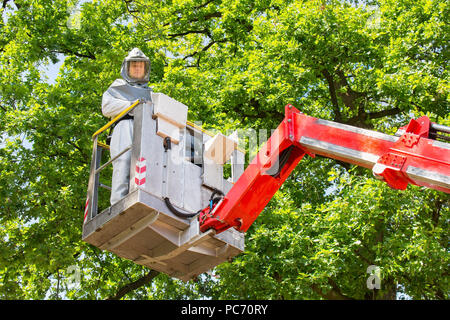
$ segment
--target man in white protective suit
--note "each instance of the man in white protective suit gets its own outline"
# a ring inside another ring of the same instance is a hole
[[[150,60],[139,48],[133,48],[123,62],[121,69],[121,75],[122,79],[116,79],[103,95],[102,102],[102,112],[105,117],[113,118],[139,99],[140,103],[144,103],[151,100],[151,95],[152,89],[147,86],[149,80],[150,68]],[[112,205],[127,195],[129,190],[131,151],[129,150],[113,162],[112,188],[110,201]],[[129,111],[115,126],[113,130],[110,146],[110,153],[112,159],[132,144],[133,140],[133,111]]]

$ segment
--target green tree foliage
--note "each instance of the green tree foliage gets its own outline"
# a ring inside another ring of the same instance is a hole
[[[186,284],[101,251],[80,241],[91,150],[91,134],[106,122],[100,111],[101,95],[118,75],[122,59],[131,48],[140,47],[152,60],[151,84],[155,91],[165,93],[189,106],[189,119],[203,122],[206,127],[217,129],[274,129],[283,117],[284,104],[292,103],[305,114],[393,134],[412,117],[427,115],[435,122],[450,125],[448,57],[450,4],[443,0],[318,1],[268,0],[212,0],[158,1],[110,0],[82,1],[74,11],[77,1],[55,0],[7,0],[2,2],[0,28],[0,200],[0,299],[106,299],[215,298],[248,299],[394,299],[399,292],[416,299],[449,299],[448,273],[449,197],[443,193],[411,186],[404,192],[396,191],[373,179],[367,170],[326,159],[304,159],[246,234],[246,252],[214,269],[214,276],[206,274]],[[369,265],[380,267],[381,290],[369,290],[366,285]],[[48,81],[43,70],[56,62],[62,62],[56,81]],[[76,266],[80,272],[80,287],[69,287],[70,266]]]

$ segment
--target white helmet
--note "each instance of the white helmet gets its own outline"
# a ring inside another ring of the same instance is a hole
[[[150,60],[141,50],[137,48],[133,48],[128,55],[124,60],[122,64],[121,73],[122,78],[129,83],[146,83],[149,81],[150,67]],[[145,63],[144,67],[145,69],[143,76],[138,78],[135,78],[130,75],[130,66],[133,61],[141,61]]]

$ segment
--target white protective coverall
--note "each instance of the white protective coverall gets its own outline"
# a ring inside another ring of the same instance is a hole
[[[140,49],[134,48],[123,61],[121,71],[122,79],[116,79],[102,96],[102,112],[105,117],[113,118],[128,107],[138,99],[142,102],[151,101],[151,89],[147,85],[149,80],[150,68],[150,60]],[[113,162],[112,188],[110,201],[112,205],[127,195],[129,190],[131,151],[128,151]],[[129,111],[129,116],[119,121],[115,126],[112,135],[110,146],[110,154],[112,159],[113,158],[133,143],[133,111]],[[145,73],[144,77],[137,79],[131,77],[129,71],[131,61],[146,61]]]

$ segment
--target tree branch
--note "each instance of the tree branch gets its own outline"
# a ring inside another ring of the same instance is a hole
[[[329,71],[325,69],[321,71],[326,80],[328,84],[331,100],[335,114],[335,118],[334,120],[338,122],[342,121],[342,117],[340,111],[337,98],[335,84],[332,76],[329,72]]]
[[[95,60],[96,59],[95,55],[89,52],[87,54],[79,53],[65,47],[59,50],[50,50],[49,52],[65,54],[70,54],[76,56],[80,58],[87,58]]]
[[[345,105],[354,111],[356,109],[358,102],[357,104],[356,100],[362,97],[366,97],[368,93],[353,90],[347,80],[347,77],[342,70],[337,70],[336,73],[340,80],[336,84],[337,90],[338,90],[344,87],[346,88],[346,92],[337,92],[337,93]],[[360,113],[364,111],[361,104],[359,104],[358,110]]]
[[[168,34],[168,37],[171,39],[182,36],[185,36],[189,34],[207,34],[209,37],[210,33],[209,30],[205,29],[201,30],[190,30],[185,32],[174,34]]]
[[[158,271],[152,270],[151,270],[144,276],[135,281],[130,283],[119,289],[115,295],[111,297],[109,297],[105,300],[118,300],[125,296],[127,294],[141,287],[150,283],[159,273]]]
[[[210,42],[204,47],[199,51],[196,51],[182,58],[185,60],[189,58],[192,58],[200,53],[205,52],[216,43],[222,43],[228,41],[228,39],[224,38],[226,39],[215,41],[213,40]],[[200,61],[202,56],[199,56],[195,65],[190,65],[185,67],[199,67],[200,65]]]
[[[355,250],[354,249],[354,253],[357,255],[369,265],[373,265],[374,263],[374,262],[364,256],[360,253],[360,248],[359,248]]]
[[[208,0],[210,1],[206,1],[206,2],[195,7],[193,8],[196,9],[200,9],[207,6],[211,3],[215,1],[213,0]]]
[[[202,20],[206,21],[209,20],[213,18],[218,18],[222,17],[222,13],[219,11],[215,11],[217,12],[212,12],[204,15],[203,17],[202,15]],[[195,17],[195,18],[189,20],[189,23],[197,22],[200,21],[199,17]],[[168,22],[163,24],[163,27],[166,27],[170,25],[172,23]],[[181,14],[181,12],[177,11],[176,11],[171,15]],[[198,6],[200,7],[193,8],[195,9],[199,9],[202,7]]]
[[[330,300],[353,300],[353,298],[347,296],[342,293],[340,289],[335,282],[335,281],[330,278],[328,278],[328,284],[331,285],[332,289],[327,292],[324,293],[321,288],[317,285],[315,284],[311,284],[310,286],[313,291],[325,299]]]
[[[401,110],[397,107],[394,108],[385,110],[374,112],[369,112],[367,115],[368,119],[374,119],[381,118],[386,116],[395,115],[401,113]]]
[[[82,57],[89,58],[95,60],[96,58],[94,54],[89,52],[86,54],[81,53],[73,51],[73,50],[68,48],[64,45],[63,44],[61,49],[51,50],[47,48],[41,43],[39,43],[38,46],[44,54],[47,53],[52,53],[71,54],[80,58]],[[26,32],[27,35],[31,38],[33,38],[30,32]]]

